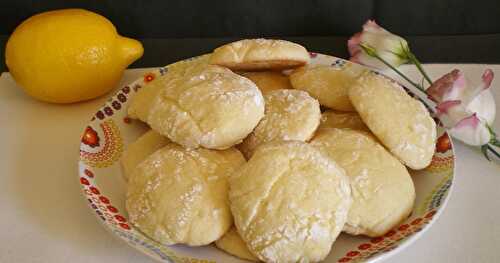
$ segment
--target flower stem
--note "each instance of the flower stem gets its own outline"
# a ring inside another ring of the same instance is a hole
[[[375,50],[369,46],[361,42],[360,46],[368,55],[373,57],[377,59],[383,63],[390,68],[399,75],[412,85],[418,89],[423,92],[425,92],[425,90],[419,85],[411,80],[407,77],[395,67],[388,62],[377,54]]]
[[[494,148],[489,145],[487,145],[487,149],[491,152],[498,158],[500,158],[500,155]]]
[[[423,92],[425,92],[425,90],[423,87],[416,83],[411,80],[407,77],[401,72],[396,68],[382,58],[377,54],[376,57],[378,59],[389,67],[399,75],[402,77],[411,84],[418,89]]]
[[[431,79],[425,71],[419,60],[417,58],[410,50],[408,46],[405,47],[403,44],[401,44],[402,48],[403,51],[406,56],[407,59],[416,66],[419,71],[427,81],[429,84],[430,86],[433,83]]]
[[[491,161],[491,160],[488,155],[488,144],[485,144],[480,147],[481,151],[485,158],[489,161]]]
[[[490,134],[490,138],[489,144],[491,144],[497,147],[500,147],[500,142],[497,138],[497,136],[495,132],[491,126],[487,124],[486,125],[486,126]]]

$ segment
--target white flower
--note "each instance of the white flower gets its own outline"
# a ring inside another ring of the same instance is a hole
[[[361,49],[360,44],[366,45],[376,50],[377,55],[379,56],[390,64],[396,67],[407,62],[408,59],[404,50],[409,50],[407,41],[401,37],[391,33],[378,25],[374,20],[368,20],[363,26],[362,32],[358,32],[348,40],[348,49],[351,56],[350,60],[353,62],[362,64],[380,69],[384,69],[388,67],[376,58],[372,57]]]
[[[488,69],[483,73],[481,82],[477,85],[471,85],[462,72],[456,69],[446,74],[432,84],[426,91],[430,98],[437,103],[436,109],[437,115],[444,126],[450,129],[451,135],[469,145],[483,145],[488,143],[493,137],[487,125],[492,125],[495,118],[496,108],[494,100],[489,88],[494,77],[493,71]]]

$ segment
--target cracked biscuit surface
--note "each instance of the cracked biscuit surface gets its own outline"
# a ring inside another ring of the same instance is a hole
[[[277,140],[282,141],[288,141],[292,140],[303,141],[309,140],[313,135],[319,124],[321,115],[320,108],[318,101],[310,96],[305,91],[284,89],[285,90],[275,90],[268,93],[264,96],[265,104],[265,115],[250,135],[246,137],[242,143],[237,147],[242,151],[246,158],[250,158],[256,148],[260,145],[264,143]]]
[[[229,178],[230,186],[229,196],[231,208],[238,231],[252,253],[264,262],[316,262],[325,258],[328,254],[333,243],[344,226],[351,201],[349,182],[342,169],[331,159],[312,146],[306,143],[297,141],[271,142],[259,147],[249,161]]]
[[[253,82],[232,72],[228,69],[217,66],[209,65],[184,76],[169,82],[159,93],[152,105],[148,115],[147,122],[152,129],[166,136],[171,140],[187,148],[194,148],[203,147],[213,149],[226,149],[242,141],[256,126],[264,114],[264,100],[260,91]]]
[[[174,63],[166,67],[166,72],[163,76],[159,76],[148,84],[139,89],[132,99],[128,108],[127,111],[129,117],[146,122],[153,102],[163,88],[167,86],[169,83],[189,74],[192,74],[207,66],[211,54],[207,54],[189,60],[185,60]]]
[[[283,40],[265,39],[246,39],[226,44],[215,49],[210,59],[209,63],[226,67],[232,70],[251,71],[278,70],[292,68],[304,65],[308,63],[310,59],[309,52],[302,46],[292,42]]]
[[[176,244],[186,244],[192,246],[206,245],[220,238],[231,226],[233,222],[228,202],[228,177],[246,161],[240,152],[233,148],[221,151],[205,149],[186,149],[174,143],[169,144],[152,154],[137,166],[129,180],[126,199],[126,206],[130,222],[148,236],[163,244],[169,245]]]
[[[404,164],[413,169],[423,169],[429,165],[435,152],[436,134],[436,125],[429,112],[425,107],[423,103],[413,98],[407,93],[396,83],[385,77],[372,72],[366,72],[357,79],[356,83],[349,89],[349,98],[364,122],[385,147]]]
[[[345,129],[326,128],[318,131],[311,143],[338,163],[345,171],[350,180],[353,201],[344,230],[346,233],[357,235],[361,234],[374,237],[383,235],[407,218],[413,209],[415,194],[413,182],[405,166],[394,157],[367,132]]]
[[[149,130],[138,138],[137,140],[128,145],[124,152],[120,161],[123,173],[122,173],[125,180],[127,181],[135,168],[140,163],[150,155],[170,142],[166,137],[152,130]]]

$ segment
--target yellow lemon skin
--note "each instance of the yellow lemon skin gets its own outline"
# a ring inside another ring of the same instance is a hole
[[[82,9],[63,9],[36,14],[20,24],[11,35],[7,43],[5,52],[6,64],[15,81],[31,96],[43,101],[57,103],[71,103],[95,98],[108,92],[117,85],[126,67],[143,55],[143,45],[138,41],[120,36],[111,22],[101,15]]]

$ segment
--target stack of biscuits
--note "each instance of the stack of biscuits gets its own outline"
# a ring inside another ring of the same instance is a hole
[[[413,181],[407,169],[423,169],[429,164],[434,153],[436,134],[435,123],[422,103],[414,99],[390,80],[358,65],[348,63],[341,67],[309,64],[310,55],[303,46],[285,40],[248,39],[227,44],[216,49],[210,54],[168,66],[168,73],[149,83],[134,96],[128,109],[129,116],[147,123],[152,129],[127,147],[121,161],[124,176],[128,183],[126,205],[130,222],[143,233],[165,245],[182,244],[190,246],[201,246],[213,243],[223,251],[245,260],[271,262],[319,262],[327,256],[340,233],[375,237],[383,235],[409,216],[413,208],[415,197]]]

